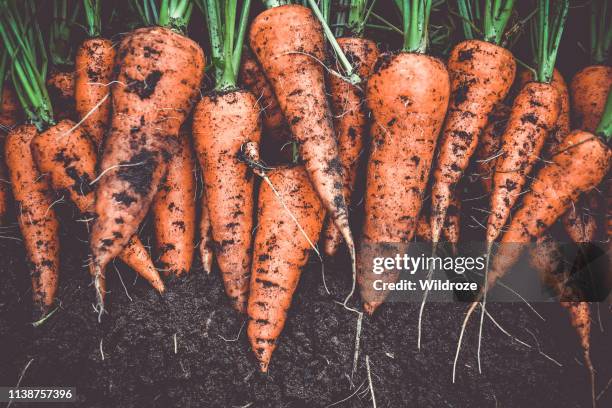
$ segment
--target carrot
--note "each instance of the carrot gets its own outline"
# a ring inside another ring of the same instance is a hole
[[[492,180],[497,159],[501,146],[501,138],[505,130],[510,112],[510,107],[500,102],[493,110],[489,117],[488,122],[482,133],[475,155],[477,171],[483,186],[486,192],[490,193],[492,189]]]
[[[273,352],[277,346],[277,341],[284,326],[293,295],[298,283],[302,269],[308,260],[308,255],[313,243],[318,241],[325,214],[323,206],[303,166],[279,168],[269,172],[269,179],[277,193],[265,182],[260,186],[257,216],[259,226],[255,235],[253,261],[248,308],[249,319],[247,333],[251,346],[259,362],[261,371],[266,372]]]
[[[147,213],[160,184],[166,173],[168,164],[178,144],[178,131],[191,109],[203,76],[204,56],[200,47],[193,41],[169,28],[167,2],[163,2],[159,23],[165,25],[137,29],[125,36],[119,46],[117,54],[117,81],[112,87],[113,113],[110,132],[105,147],[100,167],[101,171],[96,187],[96,219],[93,225],[90,240],[94,267],[103,270],[108,263],[121,252]],[[171,24],[182,23],[186,24],[187,20],[179,15]],[[179,30],[184,27],[173,27]]]
[[[51,187],[59,193],[66,194],[75,205],[86,220],[94,218],[95,200],[95,194],[91,184],[95,177],[97,157],[95,148],[83,129],[70,120],[62,120],[58,124],[35,136],[31,143],[31,149],[38,168],[41,172],[48,175]],[[120,259],[145,279],[161,294],[165,289],[162,281],[150,258],[149,254],[137,236],[133,236],[124,250],[120,255]],[[97,284],[102,288],[104,287],[104,273],[96,277],[96,271],[91,269],[92,276],[98,280]],[[103,290],[98,295],[104,296]]]
[[[222,22],[236,17],[236,10],[232,10],[229,5],[218,2],[216,7],[202,7],[209,23],[209,33],[213,60],[223,62],[215,67],[215,90],[199,101],[194,112],[192,130],[195,148],[202,171],[206,197],[204,213],[208,213],[215,245],[215,254],[227,294],[234,308],[244,314],[246,310],[251,263],[254,202],[254,176],[242,156],[242,145],[249,142],[260,143],[261,129],[257,99],[251,92],[237,88],[242,46],[242,34],[235,36],[232,27],[239,33],[246,32],[249,4],[245,5],[240,14],[237,26],[234,20],[224,26]]]
[[[452,244],[452,245],[456,253],[456,246],[459,242],[460,234],[460,228],[461,202],[458,196],[459,192],[458,190],[454,190],[451,202],[447,211],[447,216],[444,223],[443,228],[443,234],[447,241]]]
[[[480,136],[494,107],[504,100],[514,80],[516,67],[513,55],[508,49],[502,47],[502,38],[509,18],[512,13],[514,1],[495,2],[493,7],[487,3],[483,11],[480,3],[463,0],[459,3],[459,11],[462,16],[464,33],[467,39],[454,47],[449,57],[447,64],[451,81],[451,97],[434,171],[434,182],[432,186],[432,228],[433,242],[439,241],[454,188],[459,181],[477,147]],[[483,41],[475,38],[474,25],[482,25]],[[483,20],[479,21],[477,17],[482,11]]]
[[[252,52],[247,48],[245,48],[239,75],[239,82],[254,95],[255,95],[262,110],[262,125],[263,135],[261,143],[261,150],[262,158],[267,162],[272,164],[281,163],[288,163],[292,161],[291,136],[289,127],[284,117],[272,88],[263,71]]]
[[[339,152],[339,159],[343,169],[343,193],[348,206],[350,206],[352,193],[354,188],[357,176],[357,170],[363,149],[369,121],[362,90],[335,75],[329,75],[329,88],[331,95],[331,107],[333,115],[333,123],[336,133]],[[351,61],[359,76],[365,80],[369,77],[379,56],[377,45],[374,41],[357,37],[343,37],[336,40],[344,52],[351,57]],[[342,242],[341,234],[332,222],[326,225],[323,235],[324,252],[329,256],[334,256]]]
[[[569,207],[579,195],[590,190],[599,184],[609,170],[612,153],[602,140],[590,133],[578,130],[567,135],[552,158],[538,173],[531,186],[531,190],[524,195],[522,205],[516,212],[502,237],[499,250],[493,259],[485,281],[484,287],[468,310],[463,323],[453,369],[453,382],[463,333],[471,315],[480,301],[491,287],[516,263],[525,245],[541,236]]]
[[[522,206],[518,209],[502,238],[501,243],[527,243],[543,234],[563,213],[580,194],[589,191],[600,183],[610,166],[611,151],[599,138],[588,132],[576,130],[566,136],[559,148],[559,152],[552,157],[552,162],[544,166],[533,181],[530,191],[524,195]],[[502,267],[515,260],[513,257],[506,255],[505,252],[496,254],[488,280],[489,289],[506,271],[508,267]],[[520,247],[515,245],[507,245],[499,248],[508,247],[511,255]]]
[[[203,269],[205,273],[210,274],[212,270],[212,267],[214,254],[212,236],[210,215],[208,211],[206,196],[204,191],[202,191],[200,206],[201,210],[199,227],[200,231],[200,242],[199,247]]]
[[[153,201],[152,207],[157,251],[159,255],[158,261],[161,265],[166,276],[171,275],[179,276],[190,271],[193,259],[194,247],[196,210],[195,206],[196,190],[194,172],[196,168],[188,131],[182,131],[179,135],[180,149],[170,160],[166,177]]]
[[[91,38],[84,41],[78,49],[75,60],[74,98],[76,110],[86,132],[98,148],[101,146],[109,122],[111,107],[111,101],[109,90],[114,65],[115,51],[111,41],[103,38]]]
[[[54,303],[55,296],[58,286],[59,264],[59,224],[54,210],[48,176],[40,173],[37,169],[30,150],[31,140],[39,133],[34,125],[22,125],[12,129],[6,140],[5,151],[5,157],[18,215],[18,221],[27,255],[32,281],[33,299],[42,317],[49,312]]]
[[[294,139],[298,145],[300,156],[319,196],[333,221],[342,234],[353,262],[353,271],[355,267],[355,248],[348,220],[348,211],[343,191],[342,166],[338,157],[338,149],[335,140],[331,114],[326,95],[323,69],[321,61],[325,59],[324,38],[321,26],[309,8],[297,5],[283,5],[270,8],[257,16],[252,23],[249,38],[251,47],[271,84],[285,118],[288,122]]]
[[[423,21],[411,21],[412,31],[407,29],[404,48],[401,53],[381,55],[374,73],[370,77],[367,84],[366,97],[367,104],[372,113],[371,137],[372,141],[367,167],[363,237],[364,248],[383,243],[409,243],[414,236],[437,140],[447,109],[450,91],[449,76],[445,66],[440,60],[424,54],[426,41],[427,21],[431,5],[426,5],[422,11]],[[365,311],[371,315],[387,296],[386,292],[374,290],[373,282],[382,277],[361,267],[358,278]],[[361,265],[369,265],[370,250],[363,249]],[[409,7],[410,1],[405,1],[404,7]],[[395,280],[396,276],[389,276],[385,278]],[[408,19],[408,13],[404,11],[404,18]],[[413,30],[419,32],[412,36]]]
[[[212,229],[212,236],[218,247],[215,254],[224,279],[226,291],[236,309],[241,312],[245,311],[248,292],[253,222],[253,198],[254,184],[253,175],[246,164],[241,161],[239,155],[242,145],[249,141],[259,142],[260,131],[256,98],[251,93],[244,91],[233,91],[229,93],[205,96],[196,106],[193,122],[193,134],[195,147],[203,172],[206,194],[206,203]]]

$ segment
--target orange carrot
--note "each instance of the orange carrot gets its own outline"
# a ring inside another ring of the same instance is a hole
[[[59,193],[66,194],[75,205],[86,220],[94,218],[95,196],[91,183],[95,177],[97,157],[95,147],[83,129],[70,120],[62,120],[56,125],[43,132],[36,135],[32,140],[31,147],[34,158],[38,168],[41,172],[48,175],[51,187]],[[149,254],[135,234],[120,255],[120,259],[145,279],[161,294],[165,289],[162,281],[150,258]],[[96,270],[91,269],[92,276],[97,280],[96,284],[101,288],[98,296],[104,297],[105,277],[103,272],[96,277]]]
[[[2,88],[2,95],[0,109],[0,158],[3,158],[0,161],[0,225],[3,225],[8,207],[8,203],[10,192],[10,184],[4,162],[4,146],[5,132],[9,132],[13,128],[17,122],[19,114],[19,108],[16,97],[13,90],[6,84]]]
[[[252,23],[250,31],[250,45],[271,84],[285,118],[288,122],[294,139],[298,144],[300,154],[310,178],[330,217],[342,234],[354,262],[355,247],[348,220],[348,211],[343,191],[342,165],[339,160],[332,122],[332,117],[327,100],[322,62],[325,58],[325,46],[322,28],[310,9],[297,5],[284,5],[269,9],[258,15]]]
[[[324,209],[303,167],[299,166],[290,168],[280,168],[269,172],[269,180],[278,193],[278,197],[267,183],[262,183],[260,188],[257,218],[259,226],[255,235],[253,261],[248,310],[249,319],[247,333],[252,348],[259,362],[261,371],[266,372],[273,352],[277,346],[277,341],[284,326],[293,295],[298,283],[302,269],[308,260],[308,255],[313,243],[318,241],[325,214]]]
[[[112,81],[115,53],[112,42],[103,38],[91,38],[84,41],[78,49],[75,59],[75,77],[74,94],[76,110],[86,132],[98,148],[101,147],[104,136],[106,132],[110,117],[111,104],[110,91],[110,82]]]
[[[8,135],[5,147],[5,157],[17,210],[19,224],[27,254],[32,281],[33,297],[36,306],[41,315],[45,315],[53,306],[58,285],[59,263],[59,224],[54,210],[48,176],[39,172],[34,162],[30,148],[31,141],[39,133],[34,125],[23,125],[15,128]]]
[[[421,215],[417,223],[415,234],[418,238],[426,242],[431,242],[432,237],[431,232],[431,228],[428,217],[422,214]]]
[[[604,65],[593,65],[585,68],[577,73],[572,79],[570,84],[571,104],[571,108],[574,128],[584,130],[590,132],[594,132],[602,117],[609,89],[612,85],[612,67]]]
[[[193,259],[194,248],[196,211],[195,206],[196,192],[194,172],[196,168],[188,131],[182,131],[179,137],[180,149],[170,160],[166,177],[153,201],[152,209],[157,249],[159,256],[158,260],[166,276],[171,275],[179,276],[190,271]]]
[[[366,101],[372,113],[373,120],[371,129],[372,145],[367,171],[363,240],[366,244],[410,242],[415,232],[437,139],[444,119],[449,99],[450,87],[448,73],[442,61],[423,54],[403,52],[395,55],[385,54],[380,57],[378,67],[369,79],[367,86]],[[371,314],[385,299],[387,293],[373,289],[373,281],[382,278],[366,269],[361,269],[358,278],[365,310]],[[369,257],[369,250],[361,255],[364,260]],[[366,260],[360,264],[368,264]]]
[[[289,163],[292,159],[291,136],[289,128],[273,90],[262,69],[255,57],[249,49],[246,47],[243,53],[239,76],[239,82],[254,95],[257,99],[262,111],[262,125],[263,135],[261,143],[261,150],[262,158],[267,162],[272,164],[283,163]]]
[[[152,201],[167,170],[167,166],[173,153],[177,149],[179,128],[189,114],[203,77],[204,57],[202,50],[195,42],[168,28],[156,26],[138,29],[126,35],[119,45],[117,56],[117,81],[112,87],[113,113],[111,127],[100,166],[101,172],[96,185],[96,217],[91,234],[91,245],[94,267],[103,270],[108,263],[121,252],[135,232],[148,211]]]
[[[552,84],[539,82],[529,82],[521,90],[514,101],[507,127],[502,137],[502,155],[497,159],[490,202],[491,211],[487,222],[487,242],[492,243],[497,239],[510,214],[511,210],[516,202],[539,155],[549,133],[556,124],[561,105],[558,91]]]
[[[514,80],[516,66],[512,53],[506,49],[492,43],[476,40],[467,40],[458,44],[452,51],[447,64],[451,80],[451,97],[448,116],[445,124],[434,173],[434,183],[432,187],[432,233],[434,243],[439,241],[446,215],[452,196],[451,192],[459,181],[469,162],[478,144],[479,137],[487,123],[488,117],[496,105],[502,102],[507,94]]]
[[[339,152],[339,159],[343,169],[343,191],[348,206],[350,206],[352,193],[354,188],[359,163],[367,133],[368,117],[362,90],[336,75],[328,75],[331,98],[331,106],[333,115],[333,123],[336,133]],[[370,76],[379,54],[376,42],[367,39],[354,37],[345,37],[336,39],[344,53],[351,56],[351,62],[359,76],[365,80]],[[328,222],[323,235],[324,252],[329,256],[334,256],[342,242],[342,236],[333,223]]]
[[[251,260],[251,249],[253,225],[253,201],[254,181],[252,172],[241,159],[240,154],[242,145],[250,141],[258,143],[261,135],[256,98],[250,92],[237,90],[224,93],[215,93],[205,96],[195,107],[193,122],[193,135],[195,148],[203,173],[206,195],[206,203],[212,229],[212,236],[215,242],[216,258],[223,277],[226,291],[235,309],[245,313],[248,291]]]

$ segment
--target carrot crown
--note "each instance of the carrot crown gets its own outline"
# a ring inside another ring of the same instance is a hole
[[[142,22],[146,25],[157,25],[162,27],[166,27],[181,33],[185,33],[190,19],[193,7],[192,0],[129,0],[132,6],[139,16]]]
[[[75,49],[71,40],[71,31],[75,23],[78,14],[80,10],[80,3],[75,0],[54,0],[51,5],[52,9],[52,19],[49,26],[49,45],[48,49],[52,64],[55,66],[69,66],[73,65]]]
[[[92,38],[100,36],[102,31],[101,26],[101,0],[83,0],[84,11],[85,11],[86,28],[88,36]]]
[[[497,45],[501,45],[507,25],[514,8],[515,0],[502,0],[484,1],[484,8],[481,1],[477,0],[457,0],[458,10],[462,23],[464,34],[467,39],[474,39],[479,38],[483,40]]]
[[[404,39],[403,44],[403,52],[425,53],[427,51],[428,41],[428,27],[430,14],[432,6],[432,0],[395,0],[396,4],[399,8],[403,23],[402,30]]]
[[[204,13],[206,18],[211,46],[212,63],[215,70],[215,90],[222,91],[236,89],[241,57],[245,34],[247,29],[251,0],[241,0],[241,9],[239,14],[238,0],[196,0],[198,4]]]
[[[592,64],[605,64],[608,62],[610,47],[612,43],[612,14],[610,9],[612,8],[609,4],[609,0],[592,0],[591,4],[590,17],[591,21],[590,28],[590,55]]]
[[[532,47],[534,52],[536,67],[535,74],[535,80],[544,83],[551,83],[558,50],[569,8],[569,0],[560,0],[556,1],[544,0],[538,0],[537,9],[537,18],[533,20],[532,27]],[[551,8],[551,2],[555,5]]]
[[[41,32],[35,18],[35,3],[31,0],[6,0],[0,2],[3,10],[0,14],[0,37],[8,54],[10,63],[7,69],[20,102],[28,119],[41,131],[48,126],[54,124],[52,108],[50,100],[45,84],[47,69],[47,59]]]

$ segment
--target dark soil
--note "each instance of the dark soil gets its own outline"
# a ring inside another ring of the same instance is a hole
[[[364,316],[358,367],[352,376],[356,318],[327,296],[321,281],[320,265],[312,262],[302,277],[287,324],[267,374],[259,373],[245,335],[244,320],[229,307],[218,272],[208,276],[195,268],[189,276],[169,283],[167,293],[162,299],[129,269],[117,265],[127,289],[123,288],[114,267],[108,269],[108,313],[99,325],[93,308],[94,290],[84,265],[87,247],[68,232],[64,233],[59,310],[38,329],[30,326],[31,296],[21,243],[3,238],[0,245],[0,385],[16,385],[24,366],[31,362],[22,379],[21,386],[76,386],[79,402],[68,406],[91,407],[324,407],[346,398],[338,407],[372,407],[364,358],[369,357],[373,389],[378,407],[442,407],[489,406],[512,407],[590,407],[589,383],[576,337],[561,306],[552,303],[535,305],[547,320],[543,322],[523,304],[490,304],[489,310],[507,330],[535,347],[530,350],[507,337],[489,322],[485,324],[482,356],[483,373],[479,376],[476,363],[477,317],[471,321],[460,360],[457,383],[451,384],[452,362],[465,304],[432,303],[426,308],[422,351],[416,349],[417,304],[385,304],[372,319]],[[598,370],[598,393],[612,376],[612,355],[609,350],[612,319],[607,305],[600,304],[604,334],[595,322],[593,329],[593,360]],[[325,270],[328,287],[339,299],[349,288],[347,268],[328,263]],[[601,407],[612,405],[612,391],[607,391],[599,402]],[[562,368],[538,352],[535,338],[541,350],[562,364]],[[16,229],[7,235],[18,236]]]

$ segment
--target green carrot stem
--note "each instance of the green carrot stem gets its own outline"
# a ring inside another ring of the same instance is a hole
[[[481,0],[457,0],[458,11],[461,18],[465,39],[475,39],[479,38],[497,45],[501,45],[508,22],[512,14],[515,4],[515,0],[490,0],[484,1],[484,8]]]
[[[191,0],[161,0],[161,5],[160,3],[157,25],[170,28],[183,34],[186,32],[190,19],[193,7],[193,4]]]
[[[569,0],[563,0],[553,1],[558,5],[551,10],[551,0],[538,0],[537,22],[537,26],[534,31],[535,39],[535,48],[536,76],[535,80],[544,83],[550,83],[552,79],[555,64],[559,46],[569,8]]]
[[[80,2],[65,0],[54,0],[52,6],[52,21],[49,28],[49,53],[52,63],[56,66],[69,66],[73,64],[74,51],[74,47],[71,41],[71,31],[80,10]]]
[[[590,56],[592,64],[607,64],[612,43],[612,6],[609,5],[609,0],[591,0],[590,19]]]
[[[32,33],[40,30],[37,23],[33,18],[35,10],[33,0],[20,0],[4,2],[5,9],[0,15],[0,36],[10,60],[10,75],[18,98],[28,119],[41,131],[54,123],[50,99],[45,84],[46,59],[39,57],[46,52],[41,48],[40,35]]]
[[[87,34],[90,38],[93,38],[101,36],[101,0],[83,0],[83,5],[84,7],[86,24]]]
[[[268,9],[285,5],[291,4],[291,0],[262,0],[264,6]]]
[[[402,51],[406,52],[423,53],[427,52],[428,38],[428,30],[429,18],[432,4],[432,0],[401,0],[401,6],[400,10],[403,22],[403,32],[404,38]],[[396,0],[396,4],[399,2]]]
[[[322,25],[326,37],[336,54],[337,58],[345,72],[344,73],[347,81],[352,84],[357,84],[361,82],[361,79],[356,72],[339,45],[329,26],[326,22],[319,8],[314,0],[308,0],[309,5]]]
[[[612,138],[612,90],[608,94],[607,99],[602,118],[596,130],[596,134],[604,139],[609,142]]]

